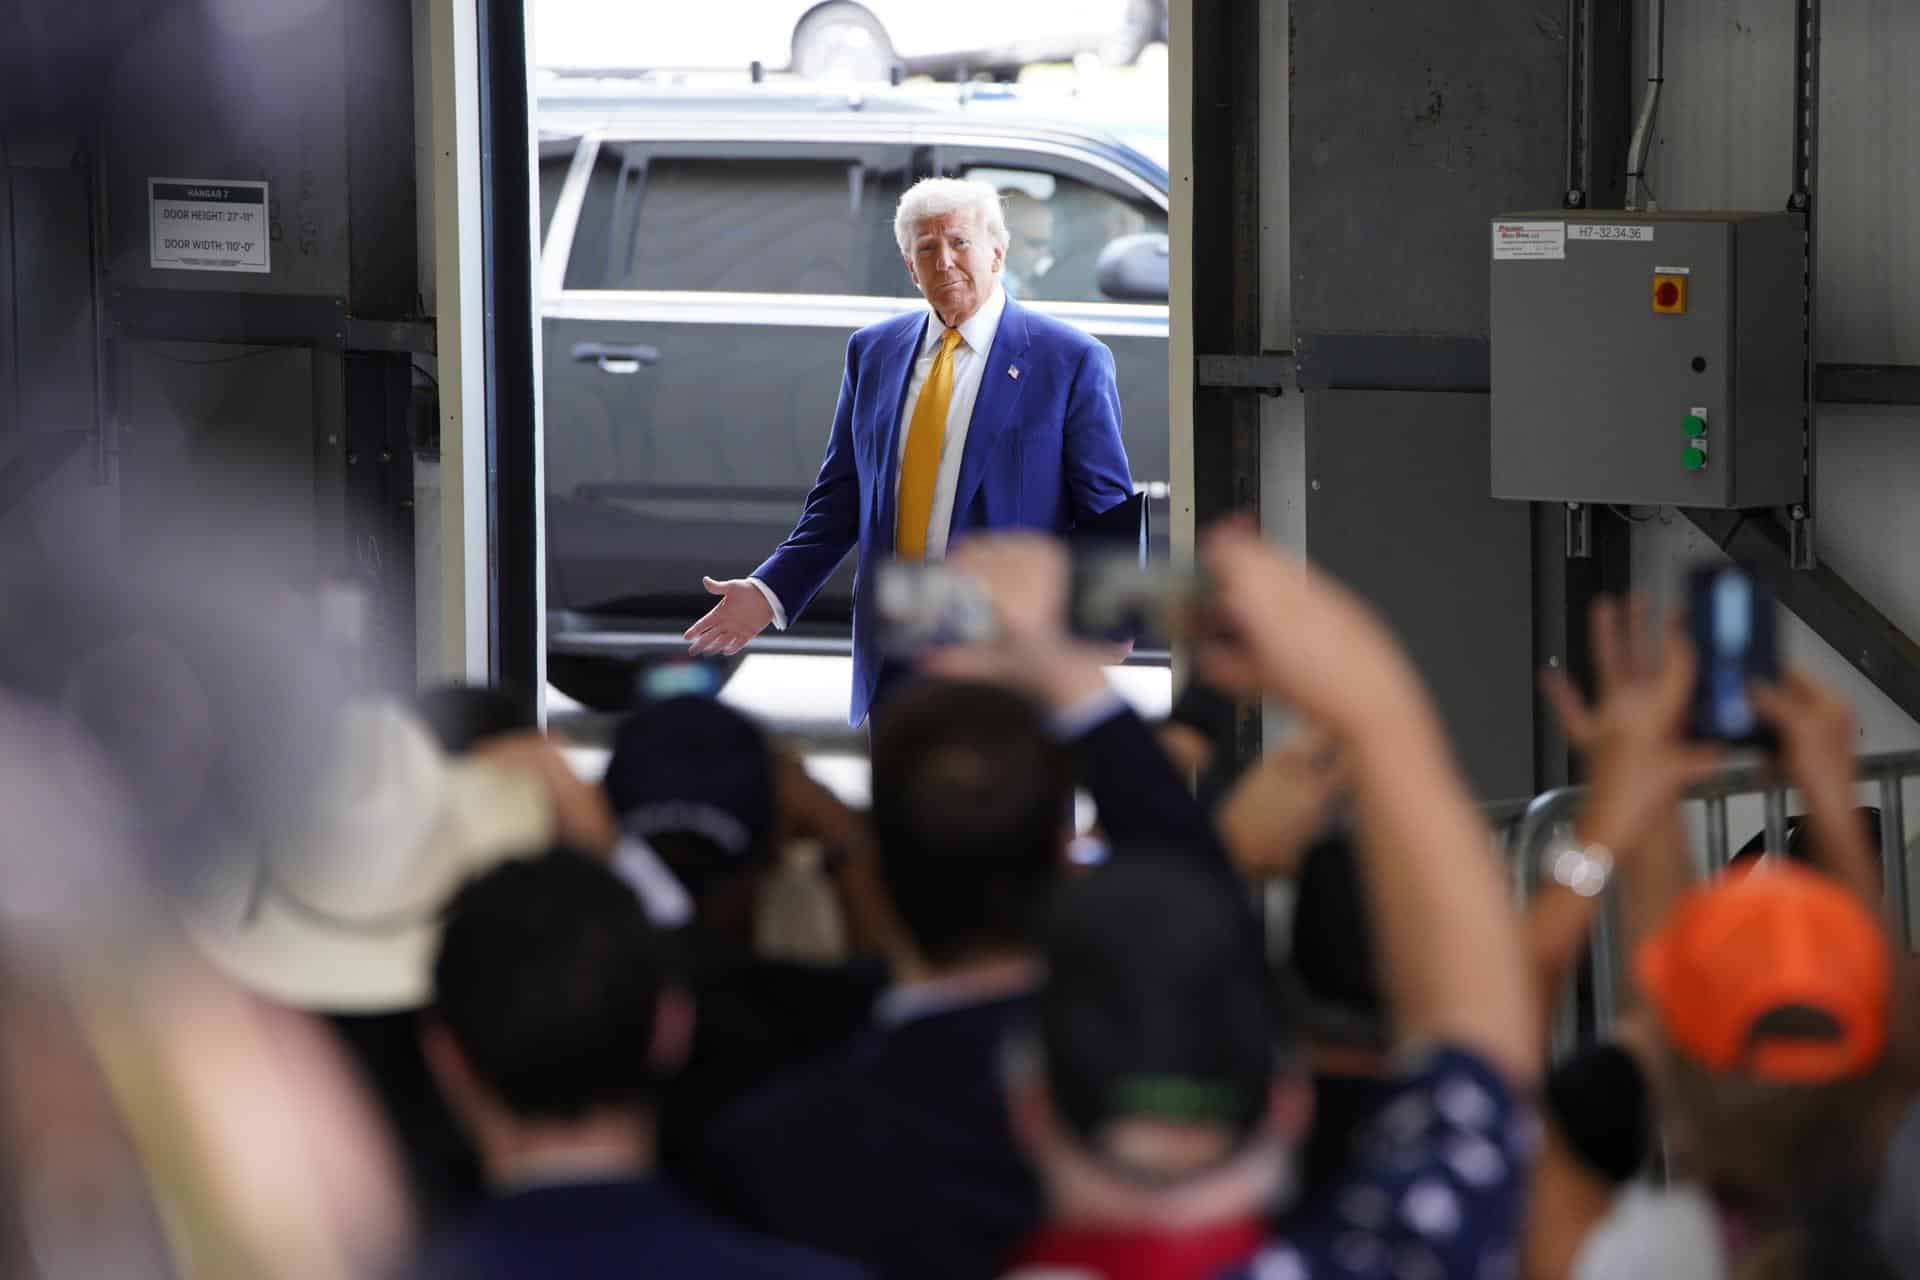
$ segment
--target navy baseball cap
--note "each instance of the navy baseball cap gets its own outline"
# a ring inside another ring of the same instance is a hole
[[[676,866],[674,870],[701,882],[753,867],[770,855],[775,817],[775,760],[769,739],[755,721],[726,705],[705,696],[678,696],[655,702],[644,701],[620,724],[602,786],[624,831],[650,843],[672,835],[698,836],[700,848],[711,849],[714,865],[700,868]]]

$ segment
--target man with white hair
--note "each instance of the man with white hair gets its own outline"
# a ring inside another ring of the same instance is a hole
[[[1010,300],[1002,285],[1009,234],[997,191],[987,183],[934,177],[913,185],[900,200],[894,230],[908,273],[929,305],[855,331],[848,344],[839,400],[823,465],[793,532],[750,577],[704,583],[721,601],[685,633],[694,654],[736,654],[770,623],[783,630],[801,614],[849,551],[858,547],[861,575],[854,602],[854,673],[850,724],[861,724],[885,684],[877,641],[870,570],[880,561],[939,561],[952,543],[977,530],[1020,528],[1065,535],[1122,505],[1132,495],[1112,354],[1098,339]]]

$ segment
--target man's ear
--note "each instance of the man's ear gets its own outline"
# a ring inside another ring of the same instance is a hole
[[[648,1066],[662,1078],[675,1074],[683,1067],[691,1054],[696,1016],[695,1004],[690,993],[680,987],[668,987],[662,990],[656,1005],[652,1042],[649,1050]]]

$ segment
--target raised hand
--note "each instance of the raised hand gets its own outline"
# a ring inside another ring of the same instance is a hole
[[[1804,792],[1853,796],[1855,781],[1854,757],[1857,733],[1851,708],[1846,700],[1802,668],[1788,669],[1777,684],[1756,686],[1750,694],[1755,710],[1776,732],[1779,743],[1779,764],[1789,779]]]
[[[695,656],[712,655],[731,656],[737,654],[773,621],[773,610],[765,596],[751,581],[744,579],[721,581],[703,577],[703,584],[710,594],[721,597],[721,601],[684,633],[683,638],[689,642],[689,653]]]
[[[1808,806],[1814,860],[1831,874],[1850,885],[1869,902],[1879,902],[1881,887],[1876,855],[1857,807],[1855,759],[1857,731],[1849,702],[1804,670],[1790,668],[1776,685],[1755,687],[1750,694],[1756,711],[1776,732],[1779,744],[1778,764],[1790,782],[1801,790]]]
[[[1569,740],[1587,761],[1591,795],[1578,824],[1583,839],[1603,844],[1618,854],[1641,846],[1664,826],[1685,790],[1717,769],[1723,754],[1718,744],[1690,742],[1685,737],[1685,721],[1694,686],[1697,661],[1678,614],[1654,633],[1645,598],[1635,597],[1624,607],[1609,598],[1596,602],[1589,618],[1597,696],[1590,706],[1563,670],[1545,672],[1540,683]]]

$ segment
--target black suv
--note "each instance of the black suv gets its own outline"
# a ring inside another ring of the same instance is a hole
[[[892,233],[893,209],[906,186],[931,174],[982,178],[1009,195],[1008,285],[1016,297],[1101,337],[1116,357],[1133,478],[1164,508],[1169,467],[1165,281],[1167,173],[1150,159],[1101,130],[1023,119],[1013,105],[891,91],[861,97],[777,89],[702,95],[591,85],[542,96],[540,158],[548,643],[552,682],[590,705],[618,700],[636,660],[680,648],[679,633],[710,605],[699,578],[749,573],[792,527],[819,466],[832,420],[846,340],[857,327],[923,304],[906,273]],[[853,575],[849,560],[792,631],[755,642],[762,651],[847,652]]]

